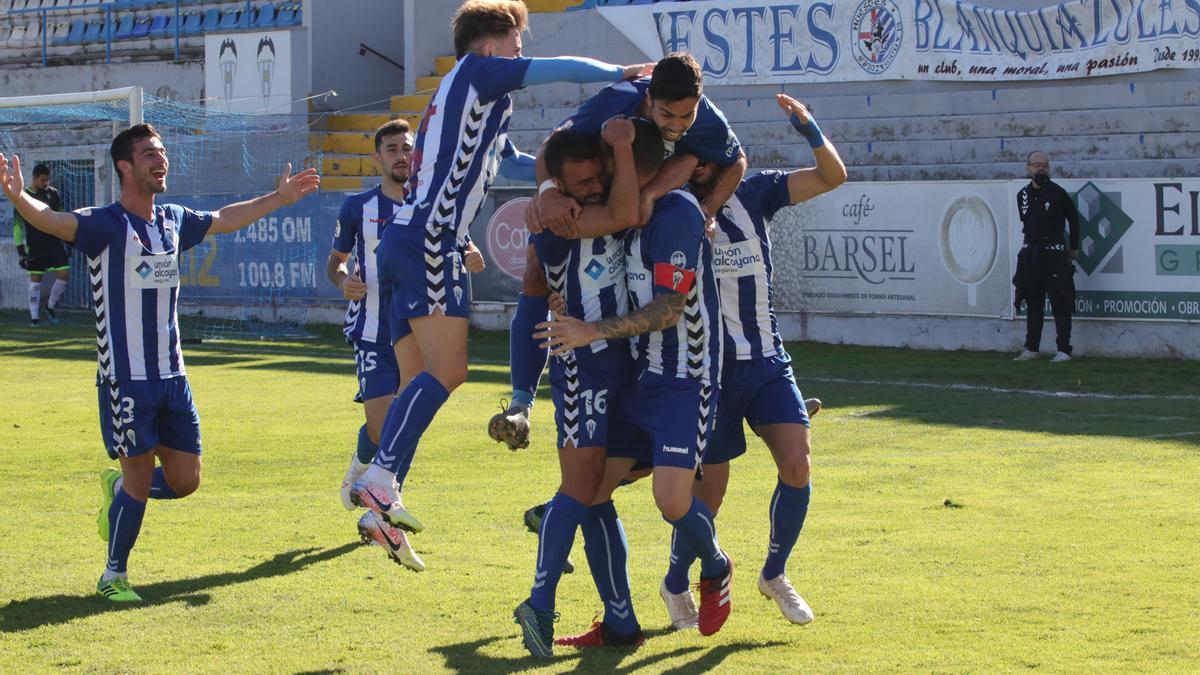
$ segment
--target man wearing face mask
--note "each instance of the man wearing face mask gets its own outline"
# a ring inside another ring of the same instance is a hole
[[[1027,158],[1027,170],[1032,182],[1020,190],[1017,196],[1017,207],[1023,227],[1024,243],[1018,255],[1017,268],[1013,281],[1016,290],[1015,305],[1018,310],[1023,299],[1027,307],[1027,332],[1023,351],[1014,360],[1023,361],[1038,358],[1043,324],[1045,299],[1048,294],[1056,327],[1057,352],[1052,362],[1071,361],[1071,318],[1075,294],[1073,276],[1075,269],[1073,262],[1078,256],[1080,234],[1076,206],[1067,191],[1049,179],[1050,164],[1046,154],[1036,150]],[[1069,230],[1069,241],[1064,238],[1065,225]]]

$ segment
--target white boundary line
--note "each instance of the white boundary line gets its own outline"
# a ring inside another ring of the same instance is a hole
[[[801,381],[841,384],[902,387],[1007,394],[1015,394],[1053,398],[1072,398],[1106,400],[1165,400],[1200,401],[1200,395],[1160,395],[1138,394],[1116,394],[1096,392],[1047,391],[1045,390],[1006,388],[956,383],[946,383],[942,384],[904,381],[900,380],[874,380],[843,378],[813,377],[797,377]]]

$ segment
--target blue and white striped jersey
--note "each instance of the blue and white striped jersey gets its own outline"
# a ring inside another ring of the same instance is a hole
[[[512,148],[506,136],[512,110],[512,102],[507,93],[521,88],[532,59],[488,57],[467,53],[442,80],[423,116],[416,138],[407,200],[398,222],[425,229],[429,240],[426,247],[439,246],[438,253],[445,254],[466,244],[468,226],[477,214],[498,170],[502,153]]]
[[[177,305],[180,281],[178,255],[202,242],[212,224],[212,214],[169,204],[155,205],[153,222],[148,222],[126,210],[118,201],[106,207],[86,208],[73,212],[79,222],[74,245],[87,256],[89,277],[96,312],[99,373],[104,380],[156,380],[185,375],[179,335]]]
[[[565,299],[569,316],[590,322],[625,314],[628,310],[628,296],[626,284],[625,252],[623,245],[624,232],[592,239],[567,240],[547,230],[531,237],[545,272],[550,289]],[[610,341],[601,339],[588,345],[594,354],[608,347]]]
[[[350,196],[343,202],[334,231],[333,249],[342,253],[349,253],[352,261],[351,272],[358,275],[368,286],[366,295],[361,300],[349,302],[344,322],[344,333],[349,341],[363,340],[390,345],[390,336],[384,306],[380,301],[379,271],[376,260],[376,249],[386,229],[394,221],[402,205],[383,194],[381,187],[377,186],[370,190]]]
[[[772,303],[770,242],[767,227],[768,222],[778,211],[791,204],[786,171],[765,171],[743,180],[735,193],[717,215],[717,227],[714,244],[714,273],[719,287],[726,339],[726,347],[737,360],[747,360],[784,354]]]
[[[698,202],[689,191],[675,190],[658,200],[647,226],[626,234],[626,275],[632,311],[645,307],[655,296],[666,293],[683,293],[687,295],[683,315],[674,327],[631,338],[631,349],[637,368],[664,375],[710,382],[718,382],[722,344],[719,298],[712,270],[712,248],[705,234],[705,217]]]
[[[691,154],[704,161],[727,167],[738,160],[740,148],[739,141],[721,111],[705,97],[701,95],[694,123],[672,149],[668,146],[668,154],[681,153]],[[638,116],[650,84],[650,78],[641,78],[636,80],[617,82],[602,89],[584,103],[577,112],[560,126],[582,133],[598,134],[604,122],[616,115]]]

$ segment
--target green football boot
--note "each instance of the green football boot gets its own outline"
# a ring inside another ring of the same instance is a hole
[[[126,578],[120,577],[105,582],[102,577],[97,585],[97,593],[104,598],[113,602],[139,602],[143,599],[133,590]]]

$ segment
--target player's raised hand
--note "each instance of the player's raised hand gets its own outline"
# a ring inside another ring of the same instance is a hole
[[[24,185],[19,156],[15,155],[11,156],[11,166],[4,154],[0,153],[0,184],[6,197],[15,203],[19,195],[24,189]]]
[[[276,191],[283,199],[286,205],[295,203],[305,196],[317,190],[320,185],[320,178],[315,168],[309,168],[295,175],[291,175],[292,165],[289,161],[286,166],[277,183]]]
[[[799,118],[801,124],[806,124],[812,119],[811,110],[807,105],[790,96],[779,92],[776,96],[777,102],[789,117],[794,114]]]
[[[652,75],[655,65],[654,61],[646,63],[627,65],[624,69],[623,80],[630,80]]]
[[[632,146],[635,138],[635,129],[632,120],[626,117],[618,115],[605,121],[601,128],[601,139],[610,146],[617,147]]]
[[[538,331],[533,336],[536,340],[545,341],[542,346],[550,349],[552,355],[563,355],[575,348],[585,346],[600,338],[592,324],[567,315],[556,315],[549,321],[537,324]]]

